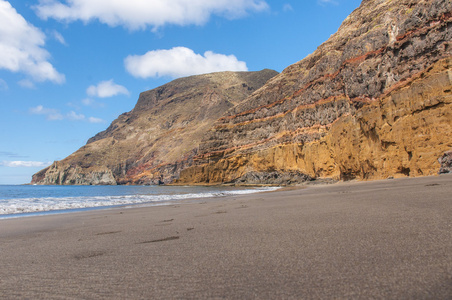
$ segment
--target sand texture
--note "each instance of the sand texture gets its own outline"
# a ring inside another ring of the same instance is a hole
[[[167,206],[105,210],[50,216],[0,220],[0,299],[299,299],[452,299],[452,174],[422,178],[343,183],[251,195]]]

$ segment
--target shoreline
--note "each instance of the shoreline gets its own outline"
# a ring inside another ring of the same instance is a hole
[[[0,219],[0,295],[4,298],[87,298],[110,299],[139,298],[158,299],[177,298],[200,299],[223,298],[233,299],[244,298],[387,298],[452,298],[452,174],[437,176],[304,186],[254,194],[228,196],[213,199],[184,200],[180,203],[164,206],[119,208],[13,219]]]
[[[5,190],[4,199],[0,199],[0,219],[72,213],[92,210],[111,209],[127,207],[156,206],[165,205],[169,205],[183,201],[198,198],[203,199],[210,198],[214,199],[224,197],[228,195],[237,195],[259,193],[265,191],[272,191],[280,188],[274,187],[204,187],[198,186],[194,187],[186,186],[176,187],[154,186],[126,186],[122,187],[96,186],[40,186],[35,189],[33,187],[26,191],[18,190]],[[20,192],[22,197],[13,197]],[[4,190],[0,190],[1,195]]]

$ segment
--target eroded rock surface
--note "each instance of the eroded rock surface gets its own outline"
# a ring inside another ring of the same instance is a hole
[[[450,154],[444,154],[452,148],[452,2],[448,0],[365,0],[343,23],[336,34],[305,59],[288,67],[279,76],[269,70],[258,73],[223,73],[189,77],[142,94],[134,110],[121,116],[105,131],[90,139],[87,145],[64,160],[36,174],[33,178],[33,183],[56,184],[90,184],[94,182],[108,182],[122,184],[151,184],[176,181],[181,184],[231,183],[242,184],[275,184],[294,183],[313,179],[334,180],[360,179],[365,180],[395,177],[432,175],[450,170]]]
[[[180,170],[191,165],[194,156],[198,153],[198,147],[202,138],[217,119],[224,115],[226,111],[243,100],[278,72],[270,70],[265,70],[258,72],[224,72],[181,78],[155,89],[141,93],[138,102],[133,110],[120,116],[104,131],[91,138],[86,145],[68,157],[39,172],[33,176],[33,183],[42,184],[77,184],[81,185],[98,184],[155,184],[172,182],[179,177]]]
[[[398,1],[366,0],[344,21],[337,33],[304,60],[290,66],[242,103],[230,110],[226,116],[217,121],[202,142],[194,166],[182,171],[180,183],[204,182],[212,183],[233,181],[251,172],[283,172],[298,171],[313,178],[352,179],[377,179],[393,177],[431,175],[437,174],[440,167],[437,159],[452,146],[452,91],[451,51],[452,29],[451,17],[452,3],[447,0],[432,0],[424,1],[402,0]]]
[[[452,150],[446,152],[440,157],[439,162],[441,167],[439,171],[439,175],[440,174],[452,173]]]

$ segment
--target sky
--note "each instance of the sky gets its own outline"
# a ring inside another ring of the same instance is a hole
[[[155,88],[180,77],[220,71],[257,71],[267,68],[281,72],[288,66],[304,58],[335,33],[344,19],[361,4],[359,0],[125,0],[0,0],[0,153],[0,184],[29,184],[32,175],[55,161],[63,159],[84,145],[89,138],[104,130],[121,114],[133,109],[141,92]]]

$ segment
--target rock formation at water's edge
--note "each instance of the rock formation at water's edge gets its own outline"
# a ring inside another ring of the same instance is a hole
[[[176,85],[185,80],[184,84],[173,89],[172,83],[142,94],[134,110],[119,117],[108,129],[89,140],[88,144],[67,158],[34,175],[32,183],[41,184],[148,184],[176,182],[180,184],[284,184],[316,179],[346,180],[355,179],[368,180],[392,177],[421,176],[452,172],[452,160],[452,4],[450,0],[365,0],[342,24],[338,31],[309,56],[287,68],[280,74],[270,70],[254,73],[221,73],[197,76],[176,80]]]
[[[87,144],[63,160],[55,163],[34,175],[31,183],[44,184],[73,184],[77,185],[104,184],[155,184],[172,182],[179,177],[180,170],[191,165],[199,144],[207,131],[217,119],[224,115],[226,111],[243,100],[278,72],[270,70],[256,72],[223,72],[180,78],[155,89],[141,93],[137,103],[133,110],[118,117],[107,129],[88,140]]]

